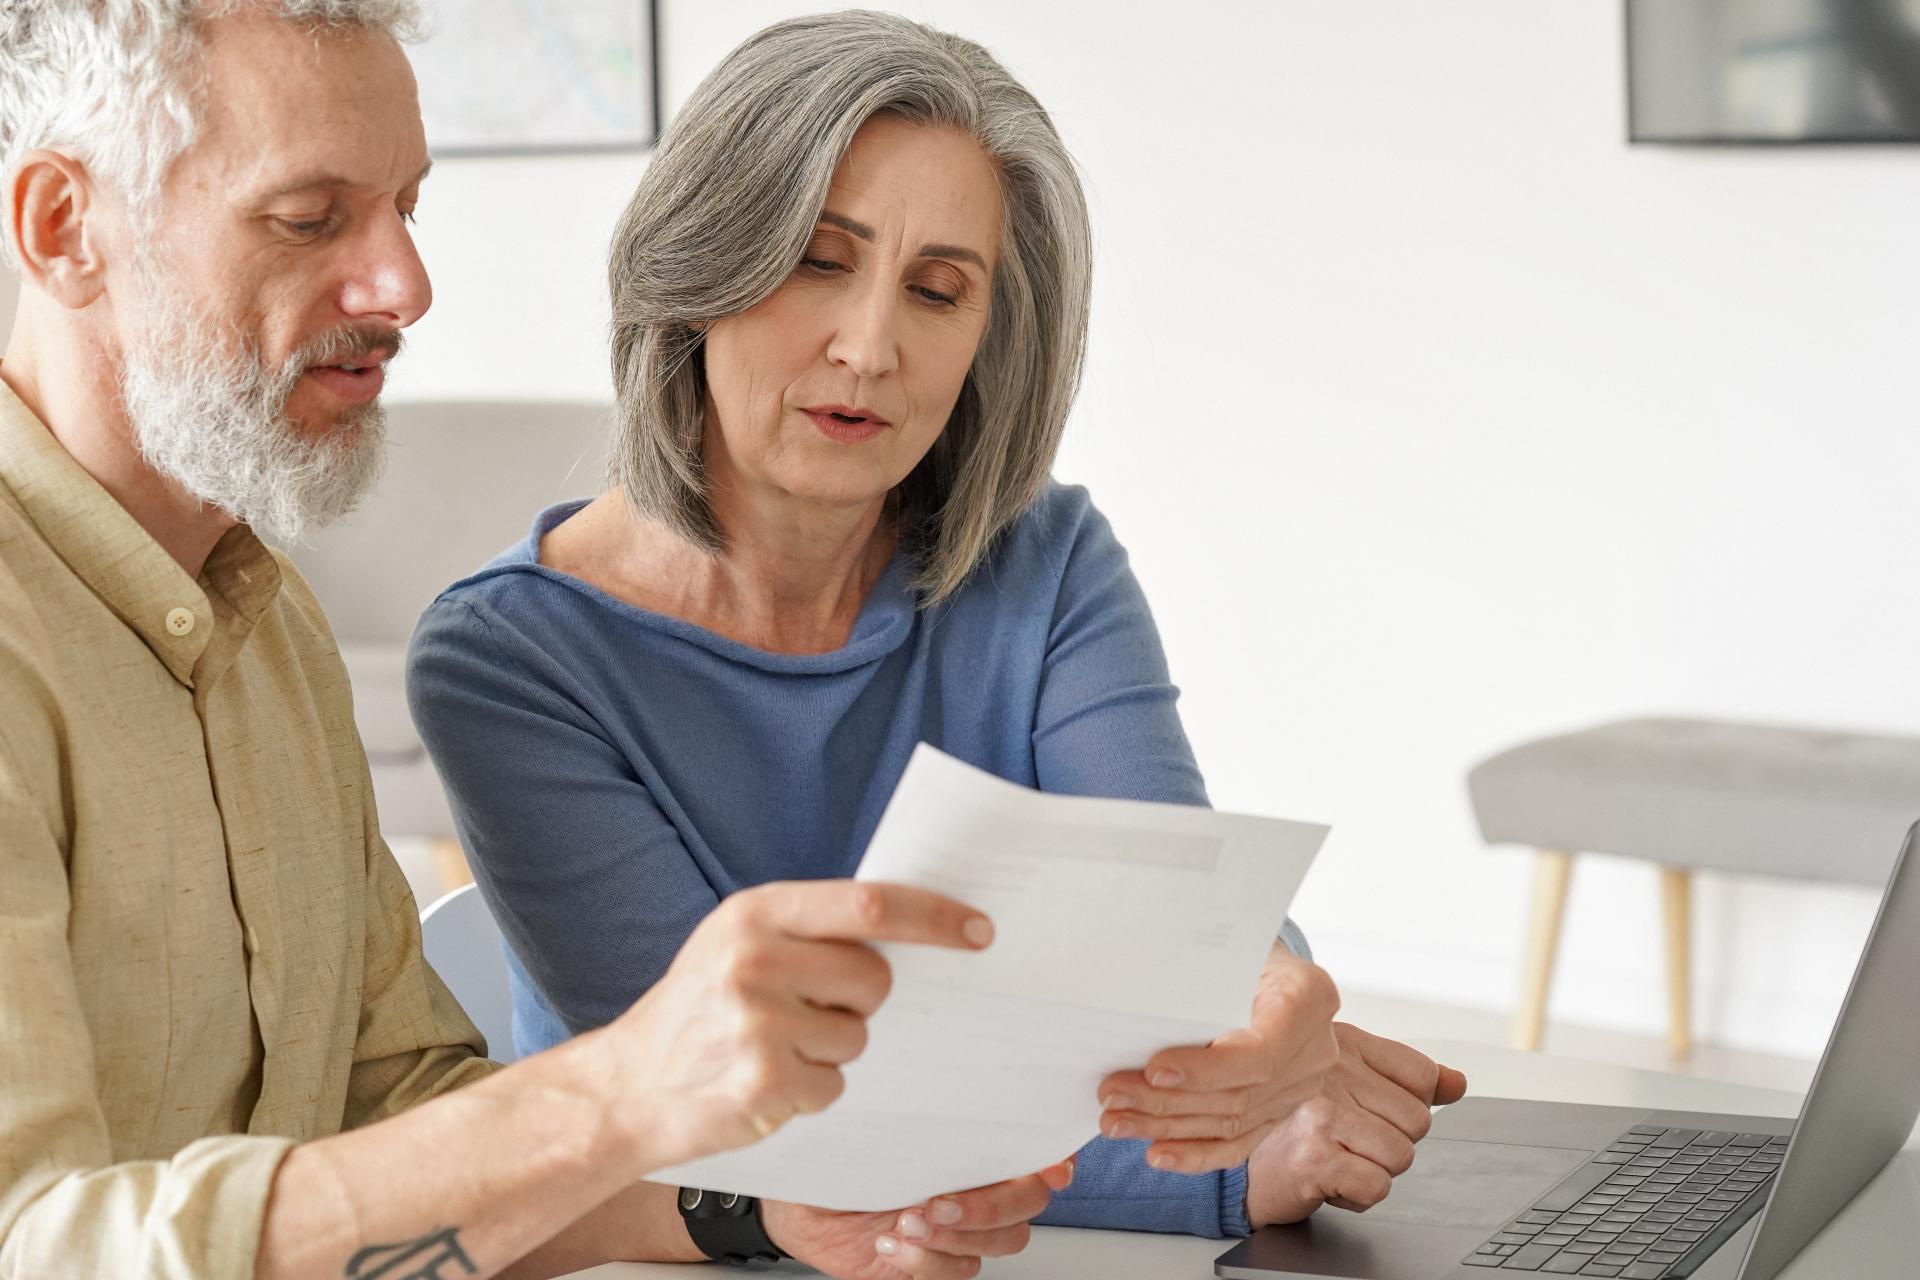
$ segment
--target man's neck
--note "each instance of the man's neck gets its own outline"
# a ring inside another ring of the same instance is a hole
[[[116,385],[116,356],[86,341],[35,341],[33,324],[24,306],[0,366],[0,377],[68,452],[190,575],[197,579],[214,546],[237,521],[225,513],[203,504],[157,473],[140,454]]]

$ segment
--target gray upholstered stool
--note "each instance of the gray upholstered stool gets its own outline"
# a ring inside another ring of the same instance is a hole
[[[1671,1052],[1678,1058],[1690,1052],[1690,876],[1697,869],[1883,886],[1907,829],[1920,817],[1920,739],[1675,718],[1650,718],[1617,722],[1524,743],[1473,768],[1467,782],[1482,834],[1489,843],[1519,843],[1538,849],[1521,1001],[1512,1028],[1516,1047],[1539,1047],[1573,854],[1582,851],[1641,858],[1660,864],[1669,978]]]

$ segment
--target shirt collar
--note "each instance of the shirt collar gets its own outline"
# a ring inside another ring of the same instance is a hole
[[[277,594],[281,579],[278,563],[248,527],[238,525],[219,540],[197,583],[76,460],[5,383],[0,381],[0,481],[60,558],[126,625],[137,633],[174,677],[187,686],[212,679],[229,664],[240,643]],[[213,645],[216,631],[224,631],[223,644]]]

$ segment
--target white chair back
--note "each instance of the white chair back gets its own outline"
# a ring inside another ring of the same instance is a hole
[[[512,1031],[512,1003],[502,937],[475,885],[469,883],[441,897],[422,912],[421,929],[424,956],[487,1040],[490,1058],[503,1064],[516,1060]]]

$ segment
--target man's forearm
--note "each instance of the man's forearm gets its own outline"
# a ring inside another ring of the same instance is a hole
[[[296,1147],[279,1167],[268,1202],[256,1269],[259,1280],[351,1280],[358,1277],[492,1277],[545,1244],[556,1250],[578,1220],[596,1223],[598,1207],[607,1206],[607,1219],[577,1243],[604,1242],[608,1251],[597,1257],[574,1251],[567,1258],[576,1266],[591,1265],[652,1244],[646,1230],[654,1214],[614,1235],[611,1210],[651,1163],[618,1136],[629,1127],[608,1123],[607,1107],[621,1092],[608,1088],[614,1067],[600,1036],[591,1034],[376,1125]],[[672,1244],[661,1221],[662,1250]]]
[[[700,1262],[708,1259],[690,1239],[676,1205],[677,1187],[640,1182],[620,1190],[513,1265],[499,1273],[500,1280],[544,1280],[612,1261],[657,1261]]]

